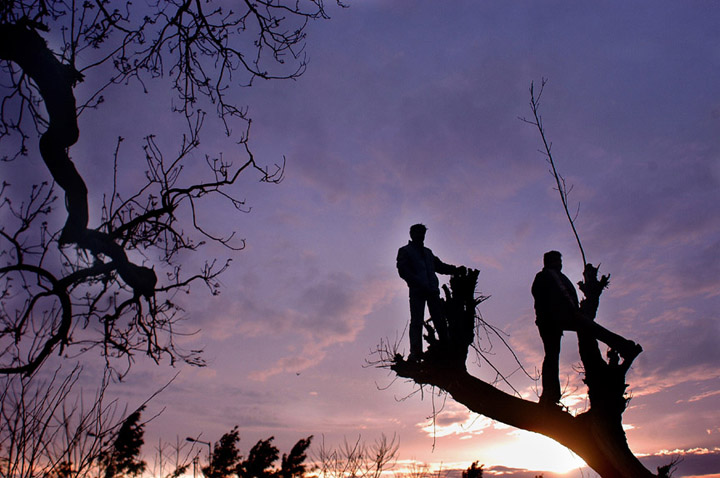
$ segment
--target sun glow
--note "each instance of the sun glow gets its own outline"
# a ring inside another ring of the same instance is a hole
[[[433,439],[443,438],[453,443],[456,451],[465,450],[470,454],[467,458],[456,454],[450,461],[456,461],[459,468],[467,467],[465,462],[470,463],[475,460],[479,460],[489,466],[498,465],[552,472],[562,474],[587,466],[583,460],[568,449],[551,439],[539,434],[516,429],[482,416],[477,415],[450,403],[445,410],[428,423],[420,423],[415,425]],[[480,450],[475,446],[468,446],[467,440],[473,441],[478,439]],[[452,466],[446,460],[444,466]]]
[[[586,466],[584,461],[565,447],[550,439],[541,435],[524,431],[514,430],[509,434],[515,437],[513,441],[494,448],[488,451],[498,462],[520,468],[549,471],[556,473],[565,473]]]

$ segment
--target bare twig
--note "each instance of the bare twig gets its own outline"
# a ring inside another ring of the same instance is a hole
[[[586,256],[575,225],[575,218],[570,213],[568,202],[568,198],[569,194],[572,190],[572,186],[568,189],[564,178],[559,172],[551,153],[552,143],[548,142],[543,124],[542,117],[539,112],[541,97],[548,79],[542,78],[539,90],[536,95],[534,85],[531,81],[530,92],[531,99],[530,104],[534,119],[529,120],[523,117],[519,118],[523,121],[536,127],[540,134],[543,144],[544,150],[540,151],[544,156],[546,160],[550,165],[551,169],[550,171],[555,180],[557,189],[561,199],[566,216],[570,224],[581,254],[584,267],[587,263]]]

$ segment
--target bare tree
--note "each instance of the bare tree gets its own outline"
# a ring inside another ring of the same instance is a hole
[[[175,443],[171,443],[165,442],[159,439],[158,444],[154,447],[155,453],[150,465],[150,470],[151,476],[161,478],[177,478],[185,473],[193,466],[193,476],[196,476],[199,461],[197,456],[192,456],[192,447],[186,441],[176,437]]]
[[[432,340],[425,360],[419,364],[404,360],[402,356],[381,345],[378,351],[382,358],[377,365],[391,368],[398,376],[408,378],[421,386],[428,385],[439,388],[472,411],[514,427],[542,434],[555,440],[582,457],[588,465],[604,478],[635,478],[668,476],[671,467],[661,467],[655,475],[643,465],[629,448],[622,424],[622,416],[628,403],[626,376],[636,355],[621,359],[617,351],[611,349],[605,358],[601,353],[596,338],[588,331],[578,330],[578,342],[584,383],[588,386],[589,409],[575,415],[559,407],[543,405],[522,398],[519,393],[510,394],[468,373],[465,363],[468,349],[474,340],[472,323],[477,331],[488,326],[476,310],[476,306],[484,298],[476,298],[477,270],[464,275],[452,277],[449,288],[445,288],[445,307],[452,337],[447,342]],[[579,287],[584,296],[578,312],[591,321],[595,319],[601,294],[609,284],[609,276],[598,276],[598,268],[587,262],[574,221],[568,207],[568,189],[552,158],[550,144],[546,137],[539,110],[542,87],[538,92],[531,86],[531,104],[533,119],[528,121],[539,129],[544,146],[544,153],[550,165],[565,211],[582,254],[585,267]],[[481,354],[481,359],[491,362]]]
[[[399,444],[396,435],[389,439],[383,434],[371,444],[367,443],[359,436],[355,441],[351,442],[345,439],[341,445],[336,448],[330,448],[326,446],[323,440],[313,459],[318,475],[322,478],[378,478],[393,467],[397,458]]]
[[[3,181],[0,191],[0,374],[33,373],[53,352],[84,351],[95,347],[109,360],[121,356],[130,364],[135,353],[143,353],[157,361],[167,358],[202,366],[201,350],[181,350],[174,339],[182,312],[172,298],[179,291],[187,291],[194,283],[204,283],[214,295],[219,292],[217,278],[229,264],[208,259],[198,271],[184,271],[179,258],[183,253],[196,251],[208,240],[238,251],[245,246],[231,231],[217,233],[204,227],[200,204],[211,196],[225,200],[231,210],[247,210],[233,187],[240,176],[255,171],[260,182],[277,183],[282,179],[284,160],[270,169],[257,163],[249,145],[250,120],[245,109],[234,101],[237,86],[249,86],[257,79],[296,78],[305,71],[304,41],[309,20],[328,17],[322,0],[259,0],[234,2],[231,9],[222,1],[174,0],[160,2],[33,0],[11,0],[0,3],[0,145],[3,166],[21,161],[25,171],[32,171],[33,184],[29,191]],[[172,107],[188,127],[175,153],[164,151],[152,133],[145,138],[145,181],[141,184],[123,184],[122,137],[116,142],[113,163],[101,165],[114,178],[98,211],[89,210],[88,185],[69,154],[79,137],[78,117],[102,106],[106,96],[151,81],[169,82],[176,95]],[[186,173],[198,148],[207,110],[213,110],[228,136],[239,145],[239,153],[229,160],[220,153],[205,153],[206,176]],[[76,86],[87,83],[91,90],[76,98]]]
[[[406,465],[406,471],[400,472],[395,472],[394,475],[402,478],[446,478],[450,476],[454,476],[457,470],[443,469],[442,465],[434,470],[432,470],[430,464],[424,462],[412,461]]]
[[[140,469],[138,457],[142,440],[143,423],[139,417],[145,405],[130,413],[120,408],[118,401],[107,399],[106,394],[110,380],[109,374],[104,375],[96,392],[90,395],[78,389],[82,368],[76,366],[66,374],[60,367],[45,376],[36,373],[30,376],[11,374],[2,377],[3,392],[0,397],[0,476],[23,478],[55,476],[72,476],[78,478],[101,475],[112,476]]]
[[[404,478],[427,478],[431,476],[431,470],[429,464],[415,461],[413,461],[408,464],[407,471],[401,474]]]

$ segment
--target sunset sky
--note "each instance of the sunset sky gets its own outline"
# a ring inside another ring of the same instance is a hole
[[[568,472],[567,477],[592,476],[570,452],[546,439],[469,414],[463,406],[372,366],[377,345],[390,342],[407,354],[408,290],[394,268],[397,249],[407,242],[409,226],[420,221],[428,226],[426,244],[444,261],[480,269],[479,291],[491,297],[479,307],[485,321],[501,329],[529,375],[538,373],[543,347],[535,326],[530,285],[547,249],[563,252],[566,274],[577,283],[583,264],[543,156],[538,131],[517,118],[530,115],[528,86],[547,78],[541,110],[557,164],[572,189],[570,201],[588,260],[613,277],[600,303],[598,322],[645,347],[628,375],[632,399],[624,416],[630,448],[638,455],[663,455],[649,460],[651,469],[682,456],[676,476],[720,477],[720,39],[720,5],[711,1],[636,1],[632,2],[356,0],[346,10],[329,4],[330,20],[311,23],[307,42],[308,70],[297,81],[261,82],[237,90],[237,103],[247,105],[252,118],[251,145],[258,161],[269,166],[287,157],[285,180],[279,185],[260,184],[249,174],[236,189],[252,209],[248,215],[209,204],[205,224],[214,230],[234,231],[248,243],[240,253],[208,246],[207,255],[234,259],[216,298],[200,287],[181,300],[188,319],[186,328],[201,332],[184,340],[187,347],[204,346],[207,368],[158,366],[139,358],[131,375],[114,389],[133,408],[180,370],[170,387],[150,403],[147,416],[165,410],[147,426],[146,444],[191,436],[212,442],[238,424],[244,453],[259,439],[273,435],[282,453],[307,434],[329,445],[360,436],[370,443],[383,434],[400,439],[399,460],[415,460],[445,468],[467,468],[475,459],[507,477],[532,477],[543,471]],[[101,109],[83,115],[80,140],[70,153],[90,185],[108,169],[117,135],[125,137],[124,153],[142,168],[142,137],[153,132],[164,144],[178,144],[181,133],[168,122],[170,100],[162,83],[149,83],[147,95],[134,85],[109,93]],[[566,406],[584,408],[575,333],[566,333],[561,358],[561,382],[567,383]],[[525,399],[537,400],[537,384],[515,366],[497,339],[489,357]],[[202,134],[202,152],[233,154],[210,122]],[[470,368],[479,376],[492,381],[494,371],[473,359]],[[40,158],[26,158],[33,168],[43,169]]]

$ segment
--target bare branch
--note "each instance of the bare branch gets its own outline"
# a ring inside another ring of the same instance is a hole
[[[568,189],[566,185],[565,179],[559,172],[557,168],[551,152],[552,144],[547,140],[540,111],[541,97],[548,79],[542,78],[540,89],[536,92],[534,82],[531,82],[530,91],[531,98],[530,105],[533,116],[532,121],[521,117],[520,120],[536,127],[540,134],[545,149],[541,152],[545,157],[551,168],[550,171],[556,182],[556,188],[560,196],[566,216],[570,224],[581,254],[584,266],[587,266],[586,256],[575,225],[576,216],[574,217],[570,214],[568,202],[568,196],[572,190],[572,186]]]

